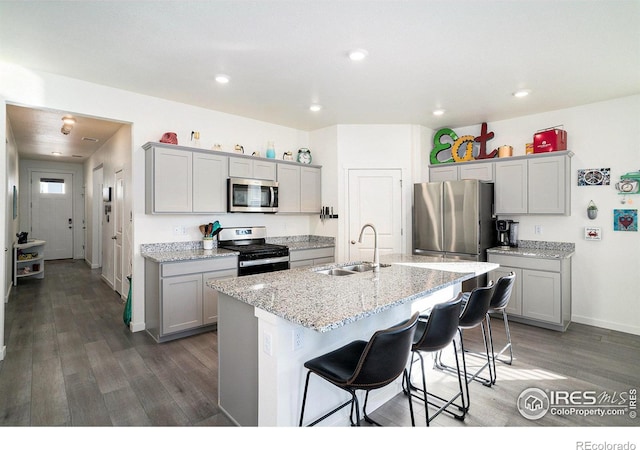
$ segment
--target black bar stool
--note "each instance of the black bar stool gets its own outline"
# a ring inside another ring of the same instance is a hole
[[[360,340],[352,342],[342,347],[308,361],[303,366],[308,369],[305,385],[299,426],[302,426],[310,375],[314,373],[333,385],[350,393],[351,399],[309,424],[313,426],[346,406],[351,405],[350,421],[352,426],[360,426],[360,416],[358,399],[355,393],[359,390],[366,391],[363,411],[364,419],[369,423],[381,426],[367,415],[366,409],[369,392],[388,385],[402,375],[407,376],[406,369],[417,324],[419,313],[415,313],[409,320],[390,328],[376,331],[368,342]],[[409,401],[412,423],[415,426],[411,396]],[[356,421],[352,420],[355,408]]]
[[[510,274],[499,278],[495,283],[494,287],[494,291],[488,312],[487,319],[489,338],[491,349],[493,372],[492,384],[495,384],[497,377],[495,360],[497,359],[504,363],[511,365],[513,361],[513,354],[511,338],[506,308],[510,299],[512,290],[515,282],[515,273],[510,271]],[[493,338],[491,326],[491,314],[502,314],[505,327],[507,341],[503,348],[496,354],[494,350]],[[509,357],[505,360],[499,358],[507,349],[509,352]]]
[[[493,285],[485,287],[479,287],[472,290],[467,301],[464,303],[462,311],[459,318],[459,324],[458,329],[465,377],[466,403],[466,411],[470,408],[469,383],[475,380],[480,382],[487,387],[491,387],[493,378],[488,336],[484,325],[486,320],[493,293]],[[471,375],[469,375],[467,369],[463,336],[463,330],[477,327],[481,327],[486,359],[487,361]],[[439,369],[455,373],[458,371],[454,368],[446,365],[441,361],[441,351],[436,355],[435,367]],[[484,378],[479,375],[486,367],[489,371],[489,378]]]
[[[422,372],[422,388],[417,387],[411,383],[411,372],[414,360],[412,360],[407,381],[408,389],[404,392],[424,401],[426,420],[426,425],[429,426],[431,421],[441,413],[445,412],[460,420],[464,420],[466,409],[464,398],[462,377],[467,375],[461,373],[455,337],[458,332],[459,320],[462,304],[462,292],[453,300],[448,302],[436,304],[431,310],[428,316],[420,316],[417,327],[411,353],[419,358]],[[459,390],[453,397],[446,399],[427,391],[426,378],[422,352],[440,352],[451,344],[453,344],[458,378]],[[429,416],[429,404],[438,408],[435,413]],[[455,406],[461,413],[451,411],[449,406]],[[412,390],[421,392],[422,396],[412,393]],[[460,397],[462,405],[455,403]]]

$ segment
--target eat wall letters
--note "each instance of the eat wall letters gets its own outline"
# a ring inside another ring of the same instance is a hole
[[[469,135],[458,137],[456,133],[449,128],[443,128],[438,130],[434,136],[433,142],[434,146],[430,154],[430,164],[438,164],[469,161],[475,159],[485,159],[494,158],[499,150],[495,149],[487,154],[486,149],[487,141],[494,137],[494,132],[487,132],[487,123],[482,123],[480,135],[476,137]],[[443,152],[451,149],[451,157],[445,160],[439,160],[438,155]],[[473,152],[473,146],[474,142],[479,143],[479,150],[474,159]],[[442,142],[443,136],[448,136],[452,142]],[[460,150],[462,146],[464,149],[464,154],[460,157]]]

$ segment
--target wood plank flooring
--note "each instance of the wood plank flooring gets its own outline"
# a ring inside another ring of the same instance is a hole
[[[48,261],[44,280],[22,279],[13,289],[6,308],[5,339],[8,354],[0,364],[0,425],[16,427],[35,426],[133,426],[137,427],[184,426],[233,426],[217,407],[217,364],[216,333],[212,332],[159,345],[143,332],[131,334],[122,322],[123,302],[100,278],[98,271],[89,269],[82,261]],[[516,400],[523,390],[532,386],[547,390],[590,390],[614,394],[640,388],[640,337],[573,323],[567,332],[560,333],[511,322],[515,359],[513,366],[498,364],[498,383],[490,388],[471,383],[471,409],[463,423],[444,414],[434,420],[433,427],[584,427],[639,426],[640,422],[628,415],[607,417],[549,414],[536,421],[527,420],[517,411]],[[406,397],[400,394],[370,415],[384,425],[395,427],[411,426]],[[428,375],[428,387],[439,393],[445,393],[455,386],[455,377],[431,370]],[[481,342],[479,331],[473,330],[465,333],[465,345],[476,350]],[[499,320],[494,320],[494,336],[498,346],[504,339],[504,329]],[[414,401],[418,427],[425,427],[424,408]]]

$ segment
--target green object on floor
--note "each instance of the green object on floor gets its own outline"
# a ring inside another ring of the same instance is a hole
[[[131,276],[127,276],[127,278],[129,282],[129,288],[128,295],[123,314],[123,320],[126,326],[130,326],[129,325],[131,321],[131,312],[132,290],[132,278]]]

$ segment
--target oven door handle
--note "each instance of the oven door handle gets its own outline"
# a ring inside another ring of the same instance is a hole
[[[271,187],[270,188],[270,207],[274,207],[275,199],[275,191],[273,186]]]
[[[282,256],[284,257],[268,258],[258,260],[242,261],[239,262],[239,266],[244,268],[245,267],[250,267],[254,266],[270,264],[284,262],[289,262],[289,256]]]

